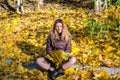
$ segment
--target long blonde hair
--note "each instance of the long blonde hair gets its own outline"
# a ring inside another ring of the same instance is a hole
[[[61,36],[61,40],[66,41],[64,42],[68,42],[71,41],[72,37],[69,31],[68,32],[68,27],[67,26],[63,21],[62,19],[57,19],[57,21],[56,19],[54,23],[53,30],[50,32],[52,44],[54,47],[55,40],[60,40],[59,35],[59,34],[56,30],[56,25],[57,23],[61,23],[63,28],[63,30]]]

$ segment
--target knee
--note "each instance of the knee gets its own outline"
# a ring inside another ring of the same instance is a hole
[[[44,61],[44,58],[43,57],[39,57],[41,58],[36,59],[36,63],[39,64]]]
[[[76,62],[76,58],[75,57],[71,57],[69,61],[70,61],[71,64],[74,64]]]

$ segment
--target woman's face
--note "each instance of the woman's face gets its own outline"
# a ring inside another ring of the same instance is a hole
[[[62,23],[58,22],[56,25],[56,30],[58,33],[62,33],[63,29],[63,27]]]

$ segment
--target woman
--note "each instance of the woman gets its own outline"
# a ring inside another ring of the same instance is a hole
[[[48,55],[49,54],[53,51],[56,50],[64,50],[62,51],[71,53],[71,35],[68,30],[67,25],[62,21],[64,20],[58,19],[54,22],[54,26],[53,29],[49,35],[47,39],[46,51]],[[61,65],[62,66],[56,69],[54,68],[51,61],[46,58],[46,56],[44,56],[39,58],[36,60],[36,63],[42,68],[49,71],[49,77],[51,80],[55,80],[56,77],[65,70],[70,67],[76,62],[76,58],[72,56],[67,61]]]

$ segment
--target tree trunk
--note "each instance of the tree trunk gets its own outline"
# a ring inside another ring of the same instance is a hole
[[[107,9],[108,7],[108,3],[107,5],[108,0],[105,0],[103,7],[103,9]]]
[[[97,0],[95,3],[95,12],[99,12],[103,10],[102,6],[103,2],[101,0]]]
[[[103,0],[97,0],[95,3],[95,12],[99,12],[104,10],[102,9],[107,9],[108,8],[108,4],[107,4],[109,0],[104,0],[104,2],[101,1]],[[102,5],[103,5],[103,6],[102,7]]]
[[[24,14],[24,11],[23,4],[22,0],[17,0],[17,12],[23,14]]]
[[[38,0],[38,8],[39,8],[43,7],[44,3],[44,1],[42,0]]]

